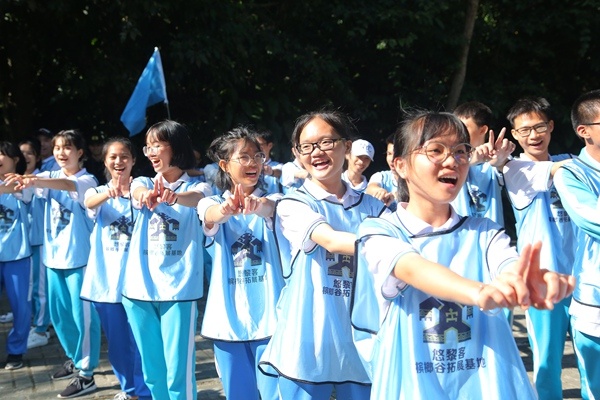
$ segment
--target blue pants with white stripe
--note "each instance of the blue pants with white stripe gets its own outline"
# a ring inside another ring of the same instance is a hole
[[[600,399],[600,338],[586,334],[575,329],[572,329],[575,353],[577,357],[581,383],[581,391],[582,399],[587,400],[591,400]]]
[[[93,370],[98,366],[100,350],[100,343],[101,339],[99,317],[89,301],[81,300],[80,295],[85,267],[73,269],[59,269],[47,268],[49,309],[51,320],[58,338],[66,354],[80,371],[80,375],[88,377],[93,375]]]
[[[145,383],[151,391],[153,399],[168,400],[197,400],[197,393],[195,371],[195,334],[198,316],[197,301],[175,301],[153,302],[134,300],[123,297],[122,301],[137,344],[140,352]]]
[[[121,390],[131,396],[136,396],[141,400],[151,400],[151,394],[149,388],[145,385],[141,363],[141,358],[122,303],[105,303],[93,302],[94,307],[99,315],[102,328],[107,339],[108,345],[108,358],[114,373],[120,383]]]

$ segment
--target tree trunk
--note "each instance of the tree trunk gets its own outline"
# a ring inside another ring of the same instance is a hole
[[[460,53],[459,66],[452,80],[452,84],[446,106],[446,110],[451,111],[456,107],[464,84],[466,74],[469,51],[475,23],[477,16],[479,0],[468,0],[465,24],[463,35],[463,45]]]

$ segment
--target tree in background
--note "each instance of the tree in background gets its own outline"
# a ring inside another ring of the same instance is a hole
[[[515,99],[532,93],[551,99],[560,116],[553,145],[565,152],[580,147],[568,124],[568,108],[580,92],[600,87],[600,50],[595,40],[600,30],[597,20],[600,1],[568,0],[531,0],[527,2],[479,0],[476,19],[466,17],[476,0],[413,1],[409,0],[348,0],[274,1],[192,0],[187,2],[84,0],[7,0],[0,3],[3,18],[0,22],[0,135],[14,141],[43,126],[52,129],[79,128],[87,132],[102,131],[108,136],[128,134],[118,120],[143,68],[156,45],[161,51],[172,117],[190,127],[197,145],[204,148],[214,136],[242,122],[272,131],[277,139],[274,157],[283,161],[289,157],[289,135],[296,117],[306,111],[326,106],[340,107],[355,118],[362,135],[376,145],[378,155],[384,152],[380,139],[392,132],[402,117],[401,107],[450,108],[458,101],[478,100],[490,105],[499,121],[496,129],[508,125],[502,116]],[[167,117],[163,106],[149,108],[148,123]],[[469,20],[474,22],[470,43],[468,37]],[[376,157],[375,169],[383,157]]]

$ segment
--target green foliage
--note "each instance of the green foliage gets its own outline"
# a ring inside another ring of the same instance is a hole
[[[289,157],[289,138],[295,119],[302,113],[323,107],[341,108],[355,118],[361,133],[383,151],[382,139],[393,131],[402,117],[401,107],[443,108],[458,61],[467,2],[458,0],[429,1],[399,0],[328,0],[291,1],[237,0],[172,2],[140,0],[122,2],[106,0],[6,0],[1,3],[0,50],[3,61],[0,67],[0,110],[3,119],[0,134],[13,141],[42,126],[55,130],[77,127],[85,131],[102,130],[109,135],[128,134],[118,119],[155,45],[160,48],[166,80],[171,117],[190,126],[197,146],[206,146],[215,135],[241,123],[272,130],[277,138],[276,157],[284,160]],[[505,0],[481,0],[469,57],[467,74],[460,101],[477,99],[491,106],[498,118],[498,128],[507,124],[503,116],[513,102],[522,95],[545,95],[556,108],[558,128],[565,133],[554,137],[555,151],[575,151],[579,145],[568,125],[570,103],[583,91],[600,87],[598,36],[600,1],[553,0],[520,2]],[[148,109],[149,124],[168,116],[162,105]]]

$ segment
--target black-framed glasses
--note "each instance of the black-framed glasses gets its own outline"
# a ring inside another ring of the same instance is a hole
[[[520,137],[525,138],[531,135],[531,131],[535,131],[537,133],[543,133],[547,131],[548,129],[548,122],[546,121],[537,124],[533,126],[529,126],[523,127],[517,129],[513,129]]]
[[[443,143],[435,142],[431,142],[416,149],[414,152],[420,152],[426,156],[433,163],[437,165],[444,163],[450,156],[453,156],[457,163],[463,165],[468,164],[470,161],[471,155],[473,151],[473,147],[467,143],[461,143],[450,148]]]
[[[326,138],[314,143],[300,143],[296,145],[296,150],[302,155],[308,155],[314,151],[315,147],[322,151],[332,150],[337,142],[345,140],[346,139],[340,138],[334,139],[330,138]]]
[[[594,122],[592,123],[581,123],[580,125],[588,126],[599,125],[600,125],[600,122]]]
[[[245,154],[238,157],[229,159],[229,161],[235,161],[239,163],[240,165],[245,166],[249,166],[252,161],[254,161],[257,165],[261,165],[265,163],[266,159],[266,155],[264,153],[260,152],[256,153],[253,157],[249,155]]]

